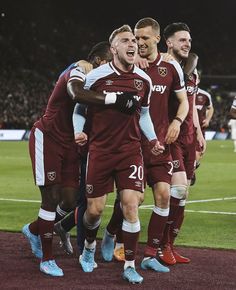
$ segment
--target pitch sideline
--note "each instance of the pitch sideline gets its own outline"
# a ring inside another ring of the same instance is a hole
[[[199,200],[187,201],[187,204],[196,203],[203,203],[216,201],[220,201],[235,200],[236,198],[236,197],[226,197],[224,198],[215,198],[211,199]],[[230,215],[236,215],[236,212],[224,212],[214,211],[196,210],[191,210],[185,209],[186,212],[195,213],[215,214]],[[40,201],[38,200],[34,200],[18,199],[0,198],[0,201],[20,202],[33,203],[40,203]],[[145,209],[149,210],[153,208],[153,205],[142,205],[141,204],[140,209],[145,210]],[[106,207],[113,207],[113,205],[106,205]]]

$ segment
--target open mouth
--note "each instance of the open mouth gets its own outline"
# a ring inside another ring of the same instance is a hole
[[[135,53],[135,50],[129,50],[128,49],[127,54],[129,57],[134,57]]]

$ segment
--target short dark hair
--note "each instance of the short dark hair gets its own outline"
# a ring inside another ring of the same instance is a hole
[[[136,23],[135,28],[136,29],[144,28],[150,26],[151,26],[153,30],[157,32],[159,35],[160,31],[160,26],[158,22],[154,19],[150,17],[146,17],[141,19]]]
[[[92,63],[95,57],[100,57],[102,60],[107,59],[108,54],[110,51],[110,45],[108,41],[103,41],[94,45],[90,51],[88,55],[87,60]]]
[[[179,31],[186,31],[190,33],[190,29],[186,23],[178,22],[179,23],[175,23],[169,24],[169,25],[165,27],[163,34],[165,40],[166,40],[170,37],[174,35],[174,33],[178,32]]]

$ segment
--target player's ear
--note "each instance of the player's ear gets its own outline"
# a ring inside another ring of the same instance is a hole
[[[117,54],[117,51],[115,47],[113,46],[111,46],[110,49],[112,53],[113,54]]]
[[[97,67],[101,65],[101,58],[98,56],[96,56],[95,59],[95,63]]]
[[[169,40],[167,40],[166,43],[168,47],[172,48],[173,46],[172,42]]]
[[[160,42],[161,38],[161,36],[159,35],[156,36],[157,44]]]

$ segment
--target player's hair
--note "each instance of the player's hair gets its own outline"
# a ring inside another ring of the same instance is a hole
[[[158,34],[160,34],[160,26],[158,22],[154,19],[150,17],[146,17],[141,19],[136,23],[135,28],[136,29],[144,28],[150,26],[151,26],[154,31]]]
[[[114,30],[111,34],[109,38],[109,43],[111,44],[116,36],[120,33],[125,32],[131,32],[132,34],[132,30],[130,26],[126,24],[124,24],[124,25]]]
[[[174,33],[178,32],[179,31],[186,31],[190,33],[190,29],[186,23],[178,22],[179,23],[175,23],[169,24],[169,25],[165,27],[163,34],[165,40],[166,40],[170,37],[174,35]]]
[[[93,62],[95,57],[99,57],[103,60],[107,60],[107,59],[109,55],[110,49],[110,45],[108,41],[102,41],[93,46],[88,55],[87,60],[91,63]],[[109,59],[108,60],[109,62]]]

